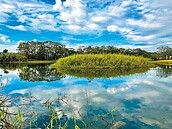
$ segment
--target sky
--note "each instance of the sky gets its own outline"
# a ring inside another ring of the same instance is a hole
[[[12,52],[16,52],[17,47],[20,41],[43,41],[50,40],[58,42],[63,44],[67,47],[71,47],[76,48],[80,46],[89,46],[87,45],[96,46],[94,45],[103,46],[112,45],[116,47],[131,48],[140,48],[149,51],[156,51],[158,46],[165,45],[172,46],[172,0],[164,0],[166,1],[158,0],[0,0],[0,51],[7,49]]]

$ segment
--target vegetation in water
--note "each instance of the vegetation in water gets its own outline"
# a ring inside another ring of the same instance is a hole
[[[142,57],[130,56],[119,54],[86,54],[82,55],[75,55],[59,59],[57,62],[52,65],[53,67],[58,68],[129,68],[144,67],[148,67],[152,66],[152,64],[149,60],[151,59],[144,58]]]
[[[34,98],[31,94],[28,96],[20,96],[12,97],[4,95],[0,95],[0,127],[4,129],[31,129],[38,128],[53,129],[57,128],[58,129],[67,129],[70,125],[70,128],[76,129],[85,128],[91,128],[92,126],[91,122],[94,122],[95,118],[97,122],[99,121],[101,125],[105,128],[112,127],[112,128],[117,126],[121,127],[126,125],[123,121],[123,124],[119,125],[119,122],[115,118],[115,112],[116,108],[114,106],[111,111],[105,111],[101,113],[97,114],[93,114],[89,115],[90,113],[89,111],[88,114],[83,114],[82,111],[83,109],[86,110],[86,108],[91,106],[87,100],[88,100],[89,94],[85,92],[86,96],[86,104],[82,105],[78,111],[79,119],[78,117],[68,118],[63,110],[63,109],[58,108],[59,110],[56,108],[60,105],[66,104],[69,108],[73,108],[70,103],[75,100],[69,100],[71,99],[64,95],[58,97],[57,100],[53,100],[49,99],[43,103],[41,103]],[[46,111],[43,113],[39,113],[34,106],[35,103],[37,105],[35,106],[41,105],[41,109],[43,109]]]
[[[172,60],[160,60],[152,62],[155,64],[162,65],[172,65]]]
[[[123,126],[127,128],[128,123],[127,119],[122,119],[125,121],[119,121],[121,120],[119,115],[120,114],[116,115],[116,108],[112,106],[112,110],[104,110],[100,108],[94,107],[94,103],[91,103],[92,99],[89,95],[91,93],[85,89],[85,91],[80,91],[82,92],[81,94],[86,98],[82,99],[84,103],[81,103],[84,105],[79,105],[78,109],[79,108],[77,112],[76,111],[75,108],[76,109],[75,105],[71,105],[74,101],[76,105],[77,100],[73,99],[70,95],[56,93],[59,95],[56,99],[52,100],[51,98],[46,101],[41,102],[32,96],[32,93],[28,94],[29,93],[23,94],[18,94],[17,96],[13,94],[7,95],[0,94],[0,128],[7,129],[13,129],[17,128],[30,129],[39,128],[52,129],[56,128],[61,129],[65,129],[69,128],[69,126],[74,129],[77,128],[77,129],[82,128],[92,128],[95,122],[103,128],[112,128],[110,129],[122,128]],[[61,105],[65,105],[70,108],[67,108],[67,111],[77,113],[79,114],[75,115],[80,117],[71,117],[69,118],[65,113],[65,111]],[[163,71],[161,69],[160,73],[164,74],[164,72],[168,75],[171,75],[165,71]],[[168,65],[168,69],[171,69],[170,65],[169,67]],[[96,110],[100,112],[96,113]],[[144,127],[147,124],[145,123]],[[167,67],[163,68],[167,69]],[[88,71],[88,73],[90,72],[92,71]],[[95,111],[94,113],[91,111]],[[81,112],[84,111],[86,112]]]
[[[113,77],[126,76],[134,74],[139,73],[139,74],[147,72],[149,69],[148,67],[144,68],[125,68],[111,69],[113,68],[107,69],[85,69],[81,68],[79,69],[65,68],[57,67],[58,72],[62,74],[66,74],[68,75],[77,77],[82,78],[94,79],[95,78],[108,78]]]

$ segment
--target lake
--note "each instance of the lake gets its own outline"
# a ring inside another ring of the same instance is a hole
[[[70,129],[76,127],[94,129],[115,129],[119,128],[126,129],[170,129],[172,126],[172,66],[166,66],[147,69],[108,70],[78,70],[59,72],[55,69],[51,68],[50,65],[7,65],[0,65],[0,69],[1,79],[0,77],[1,98],[7,95],[11,98],[10,103],[8,102],[10,112],[17,112],[18,108],[22,109],[26,119],[23,125],[23,128],[29,128],[30,119],[32,122],[32,128],[44,128],[48,125],[47,121],[51,121],[52,115],[54,112],[58,117],[58,121],[53,121],[54,126],[65,126]]]

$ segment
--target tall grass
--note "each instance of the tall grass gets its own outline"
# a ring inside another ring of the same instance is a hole
[[[73,55],[68,57],[62,58],[56,61],[52,66],[58,68],[56,67],[69,68],[126,68],[145,67],[149,67],[153,64],[149,61],[149,59],[141,57],[131,56],[119,54],[86,54],[82,55]]]

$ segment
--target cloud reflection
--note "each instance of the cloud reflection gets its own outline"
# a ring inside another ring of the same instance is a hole
[[[105,111],[109,111],[115,106],[117,107],[117,111],[125,118],[128,120],[133,120],[133,117],[137,118],[137,120],[147,123],[151,123],[152,115],[158,112],[161,114],[166,116],[166,118],[157,117],[153,120],[158,121],[159,125],[163,125],[163,122],[170,117],[171,113],[167,114],[164,111],[164,109],[169,109],[166,111],[170,111],[170,106],[172,94],[172,86],[171,88],[172,81],[171,77],[163,78],[156,76],[156,69],[153,69],[145,74],[139,75],[134,75],[125,77],[105,79],[95,79],[90,82],[86,79],[82,78],[78,78],[67,76],[59,81],[60,87],[52,83],[45,82],[33,87],[27,88],[26,89],[24,85],[21,89],[15,90],[15,87],[11,90],[10,94],[27,94],[31,91],[33,96],[41,103],[45,102],[47,99],[56,100],[61,96],[62,97],[66,96],[63,103],[59,106],[54,109],[59,112],[59,109],[63,109],[63,111],[68,118],[80,118],[79,110],[82,115],[85,115],[89,113],[88,107],[91,106],[97,109],[101,109]],[[135,108],[131,108],[132,105],[135,99],[138,103],[136,104]],[[147,109],[152,111],[150,114],[146,113]],[[170,128],[170,122],[165,125]],[[44,110],[40,110],[40,112],[44,113]],[[41,104],[38,106],[42,106]],[[40,107],[36,107],[39,109]]]

